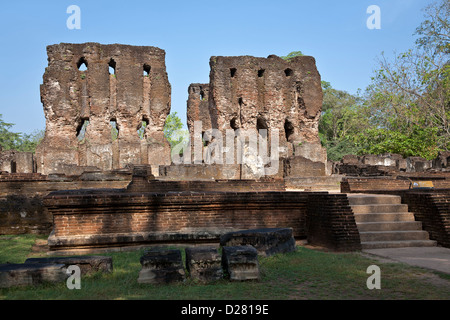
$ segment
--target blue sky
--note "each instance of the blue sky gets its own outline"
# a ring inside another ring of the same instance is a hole
[[[330,82],[335,88],[353,93],[359,88],[363,89],[368,85],[378,57],[384,51],[387,56],[392,56],[394,52],[402,52],[414,46],[415,39],[413,35],[416,28],[424,19],[422,10],[432,0],[288,0],[268,1],[264,0],[180,1],[83,1],[79,0],[61,1],[3,1],[0,10],[0,41],[2,48],[0,55],[2,66],[0,74],[0,112],[5,122],[14,123],[13,131],[29,133],[46,127],[39,89],[47,63],[46,46],[62,42],[71,43],[96,42],[107,44],[114,43],[155,46],[165,50],[167,70],[172,88],[172,112],[176,111],[185,124],[186,118],[187,89],[190,83],[209,83],[209,57],[214,56],[230,56],[247,55],[266,57],[271,54],[286,55],[290,52],[300,50],[306,55],[314,56],[322,79]],[[70,15],[65,12],[70,5],[78,5],[81,10],[81,30],[69,30],[65,24]],[[365,24],[370,15],[366,11],[369,5],[378,5],[381,10],[381,29],[369,30]]]

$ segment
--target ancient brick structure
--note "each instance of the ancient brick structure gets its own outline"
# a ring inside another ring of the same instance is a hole
[[[356,193],[360,192],[362,193],[379,191],[377,192],[386,192],[390,190],[408,190],[414,181],[430,181],[432,184],[434,189],[450,189],[450,173],[444,173],[439,173],[424,175],[411,175],[392,177],[374,177],[370,178],[356,177],[344,177],[341,183],[341,192],[346,193]]]
[[[322,99],[321,79],[316,67],[314,58],[306,56],[298,57],[286,61],[276,56],[272,55],[267,58],[260,58],[247,56],[229,57],[210,57],[210,84],[192,84],[189,88],[189,96],[187,110],[188,126],[192,138],[194,130],[193,125],[194,121],[202,121],[202,134],[211,128],[220,130],[225,141],[225,130],[235,130],[237,136],[241,135],[243,131],[256,133],[266,128],[269,141],[272,133],[278,130],[280,151],[280,157],[300,156],[311,161],[321,163],[323,169],[311,173],[325,175],[326,151],[321,147],[318,135],[318,123],[321,111]],[[210,137],[203,135],[204,140],[214,141],[214,136]],[[303,172],[307,176],[311,176],[310,172]],[[245,172],[241,176],[247,177]]]
[[[143,192],[130,193],[123,190],[103,190],[80,190],[51,192],[44,200],[44,204],[53,218],[54,230],[48,240],[49,246],[53,249],[61,249],[73,247],[95,247],[113,245],[132,245],[159,242],[217,241],[222,234],[243,229],[266,228],[292,228],[294,237],[303,237],[306,233],[305,226],[307,194],[299,192],[169,192],[165,193]]]
[[[341,194],[313,193],[308,196],[307,213],[308,211],[306,226],[308,243],[327,247],[339,251],[350,251],[361,250],[361,244],[360,235],[355,220],[353,212],[346,194]]]
[[[53,174],[48,176],[35,173],[0,173],[0,234],[13,234],[30,233],[49,234],[53,227],[53,218],[43,205],[43,198],[51,192],[57,190],[96,189],[110,188],[115,189],[123,189],[127,188],[127,192],[131,192],[137,181],[130,185],[132,177],[131,170],[118,170],[107,172],[85,172],[79,175],[70,176]],[[240,192],[285,191],[284,180],[268,180],[264,181],[244,180],[217,180],[206,179],[199,181],[179,181],[151,180],[151,183],[145,183],[146,177],[141,177],[140,182],[144,182],[145,188],[139,191],[164,193],[171,192]],[[141,166],[148,171],[150,170],[150,166]]]
[[[67,166],[90,166],[105,170],[122,168],[129,164],[146,164],[157,165],[170,163],[169,145],[162,133],[165,120],[170,111],[170,101],[171,89],[165,67],[165,51],[154,47],[139,47],[124,45],[102,45],[94,43],[62,44],[47,46],[48,66],[43,77],[44,82],[41,87],[41,98],[46,119],[46,129],[45,138],[36,151],[37,171],[44,174],[55,173],[64,173]],[[88,69],[83,70],[82,65]],[[138,133],[139,128],[143,133]]]
[[[297,57],[287,61],[275,56],[261,57],[211,57],[210,83],[204,84],[194,83],[188,87],[187,118],[192,140],[200,139],[202,151],[209,150],[218,140],[208,129],[215,129],[226,138],[225,130],[231,131],[234,141],[251,131],[257,136],[266,128],[268,140],[277,132],[280,150],[272,150],[269,141],[268,152],[279,152],[278,172],[267,177],[267,163],[260,166],[259,155],[247,148],[247,162],[227,162],[227,153],[236,150],[224,148],[223,164],[201,162],[178,165],[171,164],[170,148],[163,134],[163,127],[170,110],[170,87],[165,66],[165,52],[158,48],[86,43],[82,44],[61,44],[48,47],[48,63],[41,88],[41,95],[46,121],[46,134],[35,155],[11,151],[0,152],[0,233],[51,233],[48,243],[51,249],[132,245],[159,242],[218,241],[222,234],[237,230],[267,228],[290,228],[295,238],[307,238],[309,242],[340,250],[359,250],[362,244],[347,195],[298,191],[328,190],[338,188],[341,181],[342,192],[407,192],[411,180],[431,179],[436,189],[449,188],[449,153],[442,153],[433,161],[417,158],[404,159],[398,155],[366,156],[348,156],[339,164],[334,163],[335,177],[328,177],[332,169],[318,138],[318,125],[322,103],[321,79],[312,57]],[[420,218],[442,244],[448,246],[448,191],[444,194],[402,197],[426,215]],[[194,136],[194,121],[202,122],[201,137]],[[289,187],[298,192],[285,192]]]
[[[351,176],[394,176],[404,172],[409,173],[418,173],[426,175],[429,173],[444,172],[450,172],[449,160],[450,158],[450,152],[440,152],[434,160],[429,160],[419,157],[412,157],[404,158],[398,154],[393,154],[389,153],[377,155],[364,155],[360,156],[352,155],[345,155],[342,160],[333,164],[333,173]]]
[[[450,248],[450,189],[445,190],[431,191],[428,192],[424,191],[418,192],[416,191],[402,192],[402,202],[408,204],[410,211],[414,213],[415,219],[418,221],[422,221],[423,229],[429,232],[430,239],[437,241],[438,245],[445,247]]]
[[[36,165],[34,156],[32,152],[19,152],[12,150],[2,151],[0,148],[0,172],[17,173],[32,173],[36,172]]]
[[[303,142],[318,143],[318,124],[322,103],[322,94],[320,76],[316,68],[314,57],[297,57],[288,62],[274,55],[267,58],[259,58],[246,56],[240,57],[212,57],[210,61],[211,68],[210,79],[210,113],[212,126],[220,130],[227,129],[278,129],[284,139],[280,140],[290,144],[289,149],[293,149],[295,145]]]
[[[209,111],[209,84],[199,84],[195,83],[190,85],[188,89],[187,114],[187,124],[191,138],[193,140],[194,128],[194,121],[202,121],[202,126],[205,130],[212,128],[211,119]]]

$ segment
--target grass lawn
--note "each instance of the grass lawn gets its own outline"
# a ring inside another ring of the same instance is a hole
[[[0,299],[51,300],[57,299],[70,300],[82,299],[87,300],[135,299],[170,300],[200,299],[205,300],[267,300],[284,300],[307,299],[322,300],[337,299],[407,300],[412,299],[429,300],[450,300],[450,279],[448,275],[436,273],[404,264],[383,262],[359,253],[337,253],[321,251],[299,246],[296,252],[281,254],[265,258],[259,258],[261,277],[259,282],[232,282],[221,280],[211,284],[199,284],[189,279],[183,283],[157,286],[137,283],[138,274],[141,268],[139,260],[144,250],[107,253],[101,254],[113,257],[113,272],[109,274],[98,273],[81,278],[81,290],[68,290],[65,283],[57,284],[47,284],[31,287],[0,289]],[[0,236],[0,263],[23,263],[27,257],[43,256],[42,253],[32,252],[31,248],[36,239],[45,239],[45,237],[30,235],[19,236]],[[381,268],[381,289],[368,290],[366,280],[371,275],[366,273],[367,267],[374,264]]]

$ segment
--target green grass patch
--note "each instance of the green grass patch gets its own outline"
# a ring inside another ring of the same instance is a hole
[[[184,283],[161,285],[138,284],[137,279],[141,266],[139,260],[145,249],[133,251],[108,253],[102,254],[113,257],[113,272],[108,274],[99,273],[81,278],[81,290],[69,290],[65,283],[55,284],[47,284],[31,287],[0,289],[0,299],[20,299],[31,300],[38,299],[51,300],[55,299],[70,300],[108,300],[112,299],[191,300],[199,299],[210,300],[249,300],[258,299],[283,300],[306,299],[387,299],[450,299],[449,280],[448,276],[413,267],[400,263],[383,263],[357,253],[335,253],[318,251],[299,246],[296,252],[259,258],[261,275],[261,280],[252,282],[233,282],[222,280],[209,284],[200,284],[188,278]],[[0,263],[10,262],[21,263],[30,255],[31,247],[36,236],[18,236],[0,237]],[[373,264],[378,265],[381,269],[381,290],[368,290],[365,281],[370,275],[366,273],[367,267]]]
[[[0,264],[7,263],[23,263],[24,260],[29,253],[38,236],[34,235],[0,235]]]

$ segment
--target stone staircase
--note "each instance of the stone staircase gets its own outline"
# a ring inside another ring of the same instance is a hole
[[[392,248],[405,247],[427,247],[436,246],[436,241],[429,240],[428,232],[422,230],[422,222],[415,221],[413,213],[409,212],[407,204],[401,204],[401,196],[385,195],[357,194],[348,194],[349,203],[352,208],[357,226],[360,234],[362,249]]]

